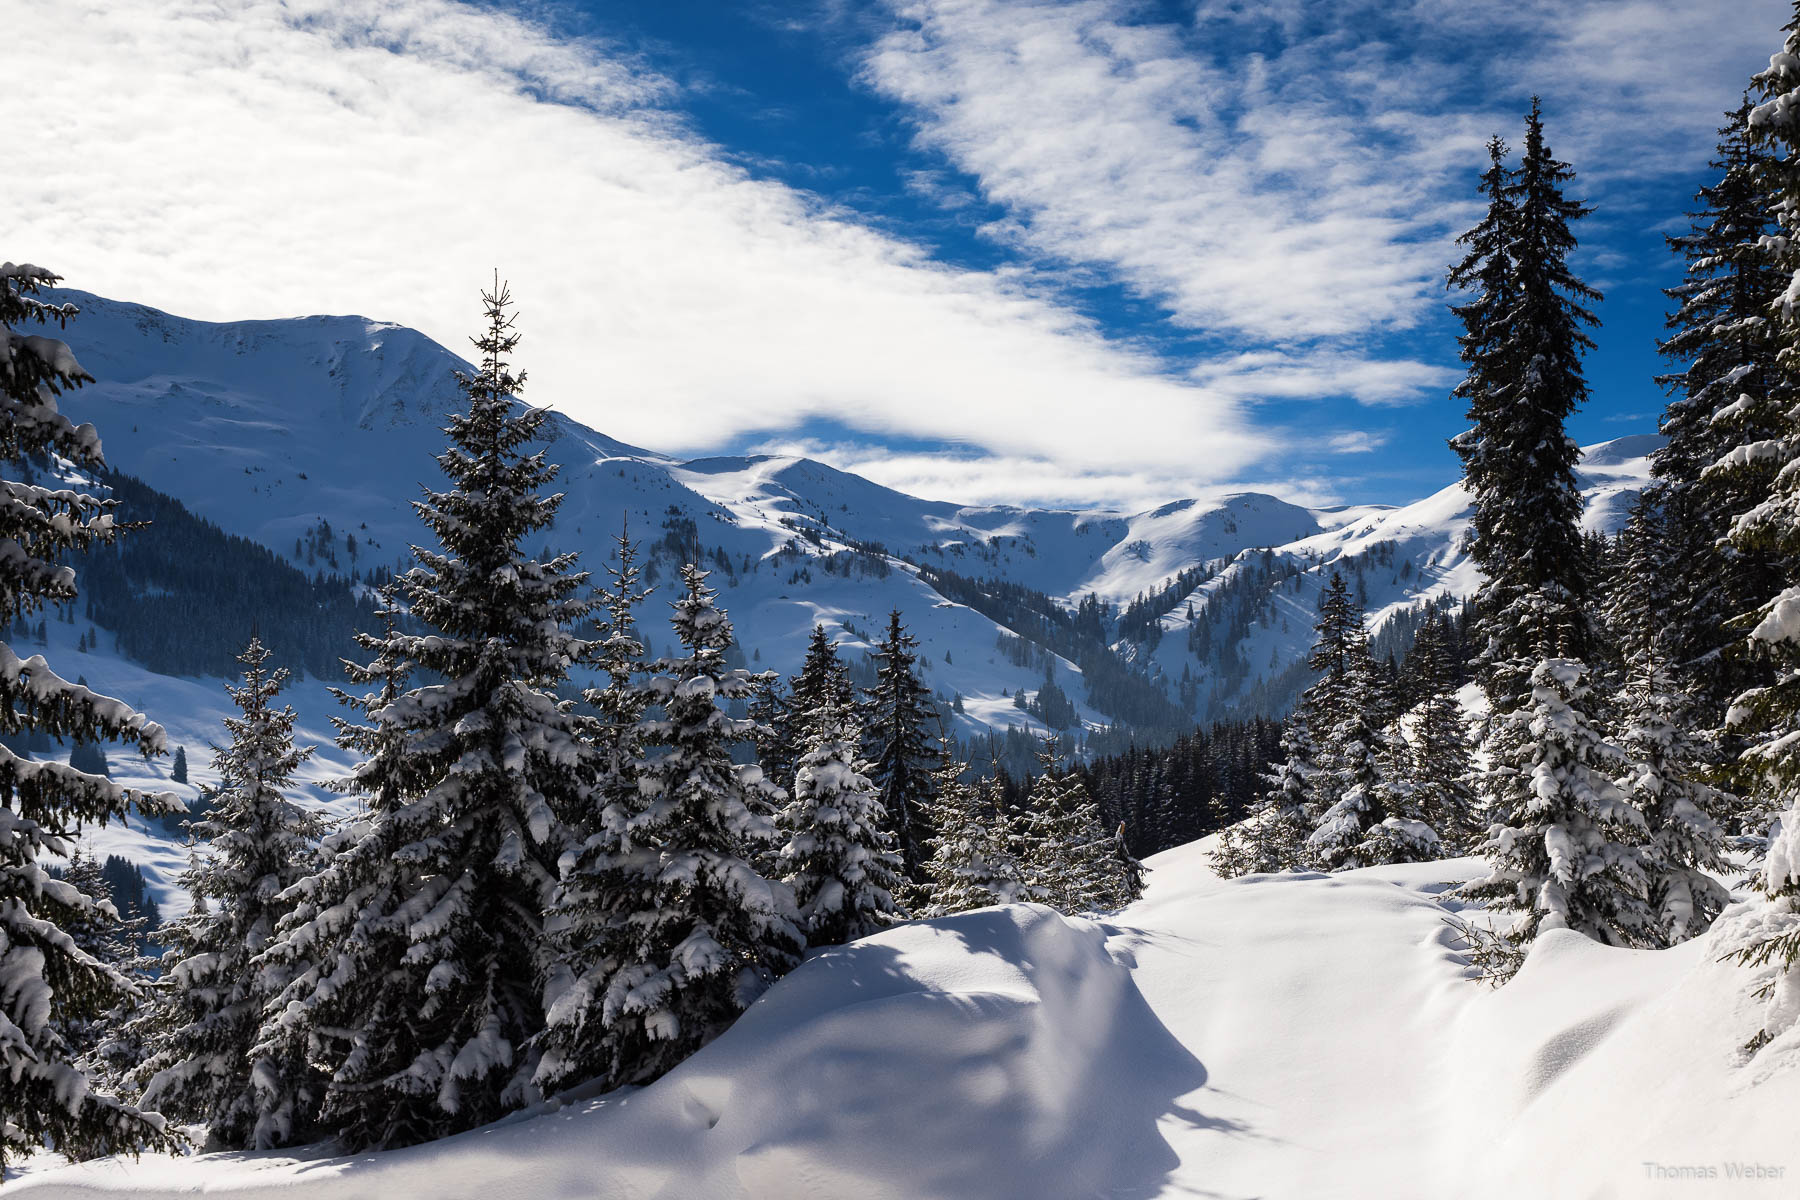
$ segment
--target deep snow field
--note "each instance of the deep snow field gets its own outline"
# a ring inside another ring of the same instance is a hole
[[[35,1199],[97,1195],[319,1198],[793,1198],[1051,1200],[1097,1197],[1683,1197],[1800,1195],[1800,1031],[1791,1031],[1747,1061],[1740,1049],[1761,1023],[1753,972],[1717,960],[1744,905],[1734,908],[1706,939],[1664,952],[1611,950],[1567,932],[1544,935],[1517,979],[1498,991],[1470,978],[1442,891],[1481,869],[1475,860],[1220,881],[1206,868],[1211,838],[1154,857],[1147,897],[1110,920],[1067,919],[1039,906],[1011,906],[912,924],[810,957],[717,1041],[651,1087],[579,1098],[424,1147],[350,1157],[232,1154],[28,1167],[6,1192]],[[1756,1163],[1782,1173],[1759,1181],[1731,1177],[1730,1163]],[[1712,1168],[1717,1178],[1656,1178],[1653,1167]]]

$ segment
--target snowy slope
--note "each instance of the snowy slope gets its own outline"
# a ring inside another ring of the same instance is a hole
[[[1467,978],[1441,892],[1476,868],[1467,860],[1345,873],[1218,880],[1206,870],[1204,841],[1155,857],[1147,898],[1105,923],[1021,905],[910,925],[811,957],[719,1040],[650,1088],[581,1099],[412,1151],[340,1159],[268,1154],[100,1163],[26,1174],[19,1196],[466,1197],[856,1197],[1083,1198],[1095,1196],[1240,1197],[1657,1196],[1643,1165],[1758,1161],[1786,1167],[1786,1195],[1799,1168],[1790,1120],[1800,1101],[1800,1036],[1785,1037],[1746,1064],[1738,1050],[1758,1026],[1748,973],[1718,961],[1718,936],[1666,952],[1613,951],[1564,932],[1544,936],[1517,980],[1497,992]],[[1680,1195],[1742,1195],[1723,1181],[1713,1188],[1684,1183]]]
[[[1243,552],[1214,579],[1204,583],[1160,621],[1163,635],[1147,659],[1167,679],[1178,679],[1185,670],[1196,674],[1202,697],[1221,672],[1188,650],[1191,603],[1197,622],[1211,623],[1212,645],[1227,646],[1249,664],[1244,681],[1225,687],[1211,705],[1214,713],[1247,697],[1258,684],[1292,671],[1306,659],[1320,593],[1334,571],[1342,571],[1365,605],[1367,626],[1373,633],[1395,614],[1430,600],[1467,598],[1479,588],[1482,576],[1466,549],[1472,515],[1470,498],[1460,483],[1404,507],[1345,510],[1334,527],[1275,546],[1270,554]],[[1586,501],[1582,525],[1589,531],[1612,533],[1623,527],[1631,503],[1650,478],[1650,454],[1661,441],[1656,435],[1633,435],[1585,448],[1576,476]],[[1246,625],[1224,623],[1228,613],[1215,601],[1224,584],[1235,578],[1257,576],[1267,568],[1274,576],[1251,587],[1260,614]],[[1262,708],[1279,712],[1293,696],[1289,691]]]

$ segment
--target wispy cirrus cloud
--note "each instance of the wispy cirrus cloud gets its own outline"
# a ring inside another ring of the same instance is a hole
[[[1489,132],[1512,133],[1530,94],[1542,93],[1553,110],[1553,138],[1615,212],[1637,204],[1630,182],[1702,166],[1719,116],[1771,48],[1788,6],[1781,0],[1742,0],[1726,20],[1715,6],[1643,0],[1200,0],[1184,22],[1133,0],[892,0],[893,26],[860,54],[861,79],[909,113],[917,145],[961,170],[1005,216],[988,227],[989,236],[1052,262],[1101,270],[1169,309],[1173,321],[1236,343],[1199,363],[1194,376],[1243,396],[1351,395],[1363,403],[1390,404],[1441,394],[1449,352],[1424,360],[1392,343],[1441,311],[1452,238],[1476,215],[1469,189]]]
[[[9,176],[7,255],[52,264],[72,285],[213,320],[351,311],[414,325],[456,349],[479,316],[475,291],[497,264],[520,298],[529,394],[625,440],[681,453],[728,448],[750,434],[825,418],[876,435],[923,435],[968,443],[993,456],[1046,462],[1062,475],[1139,476],[1173,489],[1229,479],[1271,448],[1233,395],[1201,386],[1150,353],[1115,340],[1024,272],[952,267],[815,194],[755,177],[687,125],[676,86],[606,41],[563,39],[508,13],[442,0],[168,0],[15,0],[7,6],[7,37],[56,50],[55,97],[14,127],[12,146],[37,168]]]

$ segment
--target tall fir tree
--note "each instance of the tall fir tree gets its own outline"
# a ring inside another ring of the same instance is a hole
[[[1739,760],[1743,785],[1765,817],[1772,818],[1761,883],[1770,902],[1741,957],[1752,965],[1776,964],[1778,972],[1767,984],[1770,1003],[1759,1042],[1782,1033],[1800,1020],[1800,746],[1792,733],[1800,723],[1800,402],[1787,403],[1775,435],[1734,445],[1714,470],[1742,470],[1759,463],[1774,471],[1770,494],[1734,520],[1729,536],[1734,549],[1770,554],[1783,566],[1777,588],[1733,626],[1747,633],[1746,650],[1769,664],[1771,679],[1738,695],[1727,714],[1727,728],[1747,742]],[[1781,235],[1769,243],[1782,288],[1768,310],[1779,340],[1778,364],[1787,372],[1800,371],[1800,4],[1796,2],[1783,49],[1754,80],[1759,100],[1746,120],[1752,144],[1766,152],[1774,214]]]
[[[57,676],[40,654],[22,658],[0,642],[0,892],[0,1164],[50,1145],[71,1159],[179,1145],[158,1117],[95,1091],[60,1031],[98,1017],[137,991],[128,976],[81,949],[67,931],[111,916],[102,899],[49,875],[43,859],[73,854],[80,828],[122,818],[132,809],[151,817],[181,810],[175,796],[132,789],[54,761],[30,761],[7,746],[45,736],[80,743],[107,739],[133,743],[145,756],[166,752],[164,730],[127,705]],[[63,327],[77,309],[40,298],[59,278],[40,267],[0,264],[0,457],[8,466],[0,525],[0,629],[20,628],[48,604],[72,604],[77,595],[75,571],[59,561],[64,555],[110,544],[120,530],[112,502],[74,479],[46,486],[26,481],[27,464],[56,454],[85,476],[104,467],[99,436],[90,424],[77,425],[60,410],[58,396],[91,380],[65,342],[26,329],[51,323]]]
[[[805,942],[790,889],[759,874],[752,863],[777,843],[777,830],[760,812],[778,792],[755,765],[733,763],[733,749],[753,737],[752,721],[728,715],[723,704],[748,697],[755,686],[748,672],[724,665],[733,630],[700,569],[691,565],[681,572],[685,592],[675,603],[673,627],[684,655],[657,661],[643,687],[651,714],[640,726],[643,753],[635,767],[643,799],[625,821],[617,848],[593,868],[614,873],[623,897],[631,903],[604,958],[591,966],[579,985],[599,1001],[598,1017],[583,1036],[595,1039],[590,1061],[614,1084],[643,1082],[661,1075],[731,1024],[756,997],[797,962]],[[552,1025],[560,1024],[563,998],[553,1002]]]
[[[891,611],[886,635],[876,647],[877,681],[866,697],[865,749],[906,877],[922,882],[928,845],[932,836],[928,815],[933,768],[937,765],[933,744],[937,720],[928,690],[916,675],[918,643],[904,628],[899,610]]]
[[[1649,927],[1639,844],[1646,833],[1641,817],[1611,782],[1622,766],[1618,751],[1601,737],[1602,715],[1588,660],[1599,650],[1588,607],[1591,565],[1579,526],[1582,500],[1573,474],[1579,451],[1564,422],[1588,395],[1581,364],[1599,294],[1576,277],[1567,262],[1577,242],[1569,226],[1591,210],[1564,194],[1575,173],[1547,147],[1539,104],[1532,101],[1519,168],[1507,173],[1497,146],[1481,188],[1490,199],[1489,214],[1470,236],[1471,254],[1451,272],[1450,284],[1476,292],[1472,301],[1456,310],[1466,329],[1460,348],[1469,373],[1458,394],[1468,401],[1472,429],[1454,439],[1474,505],[1472,554],[1485,577],[1475,602],[1481,643],[1478,670],[1492,710],[1484,743],[1483,800],[1496,824],[1484,846],[1491,872],[1466,890],[1518,915],[1510,933],[1517,946],[1546,928],[1567,927],[1613,945],[1640,942]]]
[[[880,799],[859,756],[862,738],[853,713],[830,698],[812,717],[806,750],[799,760],[793,793],[777,822],[786,838],[780,857],[785,882],[792,887],[806,941],[811,946],[838,945],[886,928],[897,919],[896,896],[901,887],[898,856],[892,851]]]
[[[164,983],[149,1023],[148,1056],[131,1074],[143,1082],[142,1103],[184,1121],[207,1125],[209,1145],[226,1148],[267,1148],[304,1134],[323,1085],[303,1057],[276,1058],[253,1055],[265,1006],[289,983],[287,963],[251,964],[268,944],[292,903],[282,898],[307,871],[323,821],[288,798],[294,775],[313,750],[293,745],[294,709],[273,707],[289,673],[269,666],[270,652],[253,636],[241,657],[242,682],[227,689],[240,714],[224,719],[230,743],[215,747],[213,765],[218,777],[205,817],[188,827],[201,848],[180,882],[187,892],[210,902],[168,928]]]
[[[601,589],[594,665],[605,674],[606,683],[583,694],[592,714],[579,729],[590,750],[591,792],[580,845],[564,856],[544,927],[553,957],[546,968],[543,1000],[546,1016],[535,1083],[549,1093],[592,1079],[608,1077],[614,1066],[605,1056],[609,1049],[601,1035],[604,1007],[598,990],[627,936],[626,923],[649,902],[654,848],[638,844],[629,833],[630,822],[642,811],[644,801],[637,777],[642,751],[641,726],[650,695],[640,682],[645,647],[637,631],[636,608],[648,596],[628,529],[620,531],[614,563],[608,563],[609,583]]]
[[[1567,265],[1577,242],[1569,226],[1591,210],[1563,194],[1575,174],[1547,146],[1539,105],[1533,100],[1519,168],[1506,171],[1503,142],[1490,143],[1490,167],[1481,184],[1490,206],[1482,222],[1462,238],[1470,253],[1450,271],[1449,284],[1475,294],[1453,310],[1465,326],[1459,350],[1469,371],[1455,394],[1467,402],[1472,428],[1453,439],[1474,504],[1472,554],[1485,577],[1475,602],[1483,645],[1479,659],[1482,681],[1497,712],[1527,702],[1534,665],[1546,657],[1581,659],[1591,650],[1592,632],[1584,604],[1589,585],[1578,520],[1583,502],[1573,473],[1580,449],[1564,430],[1564,421],[1587,397],[1580,355],[1593,344],[1584,329],[1598,322],[1586,305],[1601,299]]]
[[[540,915],[552,901],[559,857],[570,848],[567,823],[590,804],[592,765],[577,737],[576,718],[553,691],[591,648],[570,631],[592,609],[572,554],[537,561],[522,551],[524,540],[550,525],[562,497],[542,494],[557,468],[525,448],[539,436],[548,413],[514,405],[523,380],[507,361],[517,342],[507,288],[483,293],[488,328],[475,341],[481,365],[459,379],[469,406],[449,419],[450,445],[437,461],[452,485],[414,504],[442,549],[413,548],[417,564],[396,580],[413,626],[359,639],[375,660],[350,670],[353,682],[384,684],[413,670],[437,680],[382,701],[368,696],[358,705],[368,723],[344,737],[346,746],[373,749],[347,785],[369,802],[368,817],[318,874],[295,885],[296,908],[268,960],[313,960],[284,992],[270,1034],[309,1042],[308,1053],[331,1074],[320,1115],[325,1127],[353,1149],[410,1144],[486,1123],[534,1098],[532,1040],[543,1024],[539,982],[549,956]]]
[[[1667,441],[1653,455],[1653,471],[1668,519],[1663,530],[1673,548],[1661,568],[1675,585],[1665,617],[1670,633],[1670,670],[1710,718],[1739,691],[1769,682],[1765,660],[1734,652],[1737,635],[1726,627],[1780,585],[1781,562],[1765,548],[1730,543],[1732,523],[1769,496],[1778,463],[1769,457],[1747,454],[1714,469],[1738,447],[1762,444],[1781,435],[1786,412],[1800,399],[1791,367],[1781,360],[1782,330],[1771,307],[1787,285],[1768,237],[1774,230],[1775,161],[1749,128],[1749,98],[1720,129],[1714,182],[1700,189],[1688,232],[1667,239],[1685,263],[1684,279],[1665,293],[1677,304],[1660,350],[1678,369],[1658,379],[1673,395],[1660,424]]]
[[[791,678],[788,703],[790,726],[788,736],[797,758],[818,714],[826,711],[841,712],[855,707],[856,695],[848,670],[823,625],[814,624],[800,672]],[[792,781],[790,776],[776,780],[785,786]]]

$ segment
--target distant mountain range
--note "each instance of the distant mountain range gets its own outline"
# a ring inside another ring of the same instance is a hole
[[[969,506],[915,498],[807,458],[764,456],[677,459],[635,447],[556,414],[548,450],[567,498],[549,544],[578,551],[597,572],[622,527],[652,550],[654,577],[665,585],[689,557],[708,564],[752,664],[793,671],[814,622],[824,623],[852,654],[867,649],[889,610],[897,607],[926,648],[928,682],[947,704],[960,697],[959,730],[1043,724],[1014,705],[1017,692],[1034,698],[1049,675],[1087,725],[1156,724],[1286,708],[1298,684],[1319,587],[1334,568],[1354,576],[1376,627],[1425,599],[1467,595],[1478,581],[1464,548],[1467,497],[1454,485],[1411,505],[1308,508],[1257,492],[1177,501],[1137,514]],[[461,402],[453,375],[467,364],[417,331],[352,316],[209,324],[78,292],[66,293],[83,311],[66,335],[98,383],[68,397],[68,410],[100,427],[112,465],[307,572],[345,576],[403,564],[421,529],[410,507],[422,481],[435,481],[445,415]],[[1639,435],[1589,448],[1582,468],[1590,528],[1613,529],[1645,478],[1654,438]],[[1106,605],[1102,622],[1072,620],[1086,596]],[[655,600],[644,615],[653,643],[664,643]],[[1152,691],[1173,707],[1156,712]]]

